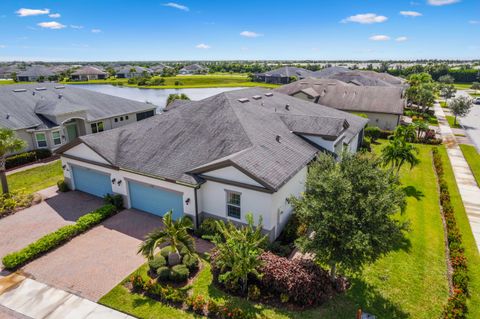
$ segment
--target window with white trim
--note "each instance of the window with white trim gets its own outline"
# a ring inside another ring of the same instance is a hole
[[[52,140],[54,145],[60,145],[62,143],[61,138],[60,131],[53,131],[51,132],[52,136]]]
[[[94,123],[91,123],[91,127],[92,133],[95,133],[104,131],[104,126],[103,122],[98,122]]]
[[[43,148],[47,147],[46,133],[36,133],[35,136],[36,141],[38,149],[39,148]]]
[[[226,191],[226,200],[227,212],[227,216],[239,219],[241,218],[241,193],[230,191]]]

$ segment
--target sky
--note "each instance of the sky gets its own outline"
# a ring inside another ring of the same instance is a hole
[[[63,61],[131,61],[154,60],[299,60],[310,59],[320,60],[417,59],[480,59],[480,0],[288,0],[264,0],[260,1],[246,0],[180,0],[173,2],[157,0],[52,0],[0,0],[0,61],[22,60]]]

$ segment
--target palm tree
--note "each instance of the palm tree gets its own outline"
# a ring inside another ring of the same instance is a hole
[[[170,209],[163,217],[163,221],[164,227],[159,228],[149,233],[139,247],[138,253],[149,259],[153,259],[156,248],[160,247],[163,243],[168,243],[172,249],[172,252],[169,256],[169,265],[170,263],[170,259],[179,259],[180,250],[185,247],[189,254],[193,254],[195,251],[195,246],[193,238],[188,233],[188,229],[192,229],[192,224],[191,220],[185,217],[182,217],[175,222],[172,218],[172,212]],[[171,257],[172,253],[176,255]]]
[[[410,170],[420,162],[414,153],[418,153],[418,149],[413,145],[408,143],[402,138],[395,138],[390,140],[388,145],[385,146],[382,150],[382,157],[385,165],[391,165],[392,169],[397,171],[395,172],[398,177],[401,167],[406,163],[410,164]]]
[[[413,142],[415,139],[416,135],[416,131],[414,126],[412,125],[407,125],[405,126],[398,126],[395,130],[394,135],[391,137],[396,138],[402,138],[406,140],[407,141]]]
[[[0,178],[4,194],[8,194],[9,192],[8,184],[5,171],[6,159],[7,154],[17,152],[25,148],[26,144],[25,141],[17,137],[14,131],[10,130],[11,129],[0,128]]]

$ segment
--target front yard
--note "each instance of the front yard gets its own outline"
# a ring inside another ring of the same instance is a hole
[[[345,295],[338,295],[320,307],[301,312],[282,310],[255,303],[229,295],[218,289],[212,283],[212,277],[207,261],[190,288],[193,295],[199,295],[230,306],[242,308],[246,313],[254,313],[269,318],[353,318],[358,307],[368,312],[374,314],[379,318],[438,318],[448,298],[444,238],[435,175],[433,170],[431,152],[432,146],[419,145],[421,163],[411,171],[407,168],[403,168],[401,178],[408,196],[408,206],[406,212],[397,218],[410,220],[411,232],[407,235],[409,247],[401,247],[365,268],[361,276],[351,278],[352,286]],[[164,304],[139,294],[132,293],[121,283],[100,299],[100,303],[141,318],[153,318],[161,314],[166,317],[185,318],[193,318],[197,316]],[[146,276],[147,265],[143,265],[138,271]],[[380,141],[380,145],[374,145],[374,151],[378,152],[385,141]]]
[[[42,166],[40,166],[27,170],[18,172],[7,176],[8,183],[11,191],[19,190],[24,189],[28,193],[33,193],[48,187],[56,185],[59,180],[63,179],[63,172],[60,161],[56,161]]]

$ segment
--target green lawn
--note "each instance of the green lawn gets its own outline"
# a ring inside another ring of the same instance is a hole
[[[410,219],[411,232],[407,235],[410,245],[390,253],[373,264],[366,267],[361,276],[352,279],[352,287],[346,294],[340,295],[318,308],[302,312],[281,311],[260,305],[238,298],[227,295],[213,286],[208,264],[200,273],[192,289],[194,293],[231,304],[239,305],[245,310],[263,314],[268,318],[278,319],[283,318],[353,318],[358,307],[362,307],[365,311],[375,314],[379,318],[438,318],[448,297],[444,240],[435,175],[432,168],[431,146],[419,145],[421,164],[411,171],[407,168],[402,169],[402,181],[409,195],[407,211],[400,217]],[[166,317],[185,318],[195,318],[192,314],[186,313],[137,294],[131,294],[120,284],[101,299],[100,303],[141,318],[153,318],[160,313]],[[381,145],[374,145],[374,150],[379,152]]]
[[[457,90],[461,90],[470,89],[472,84],[473,83],[454,83],[454,85]]]
[[[63,173],[60,160],[48,164],[6,176],[9,184],[10,190],[14,190],[25,189],[27,193],[32,193],[48,187],[56,185],[59,180],[63,179]]]
[[[454,122],[455,122],[455,118],[454,116],[446,115],[446,118],[450,126],[450,127],[455,128],[461,128],[460,124],[459,123],[458,118],[455,125]]]
[[[444,162],[445,179],[448,185],[450,193],[452,205],[455,209],[455,215],[458,226],[462,235],[465,252],[468,262],[469,275],[470,281],[470,291],[471,295],[468,304],[469,311],[468,318],[475,319],[480,317],[480,255],[477,249],[476,245],[466,213],[459,192],[445,147],[441,146],[440,149],[440,153]],[[461,145],[462,150],[470,165],[474,164],[476,168],[472,169],[478,174],[480,173],[479,156],[474,148],[474,153],[469,147],[465,148],[466,145]],[[468,149],[467,153],[465,153],[464,149]],[[474,159],[473,164],[469,161]]]
[[[447,102],[445,101],[440,101],[439,103],[442,108],[448,108]]]
[[[460,147],[464,156],[470,167],[476,180],[478,185],[480,185],[480,154],[479,154],[474,146],[464,144],[460,144]]]
[[[139,86],[143,88],[170,89],[175,88],[198,88],[221,87],[250,87],[259,86],[272,88],[280,86],[279,85],[255,82],[251,82],[245,74],[213,74],[209,75],[190,75],[170,77],[165,77],[165,85],[161,86]],[[62,82],[68,84],[115,84],[122,83],[124,86],[139,87],[135,84],[131,85],[127,83],[128,79],[116,79],[112,79],[75,82]],[[175,85],[176,80],[182,82],[182,85]]]

